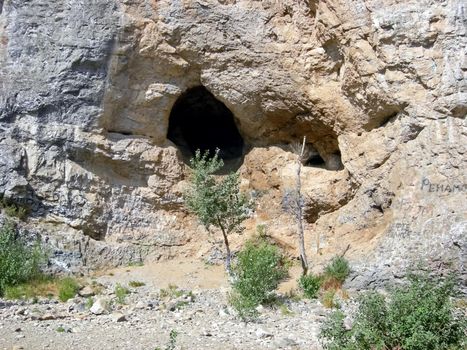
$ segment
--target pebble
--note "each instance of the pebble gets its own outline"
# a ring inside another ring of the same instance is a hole
[[[114,322],[122,322],[127,321],[126,316],[122,313],[120,313],[116,312],[118,313],[113,313],[111,317]]]

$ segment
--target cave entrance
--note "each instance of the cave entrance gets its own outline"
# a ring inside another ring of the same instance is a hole
[[[168,138],[177,145],[184,155],[192,157],[198,148],[202,152],[209,151],[212,155],[218,147],[220,151],[219,155],[225,161],[242,159],[243,154],[244,141],[238,130],[232,113],[222,102],[218,100],[203,86],[199,86],[190,89],[180,96],[174,105],[171,112],[169,121]]]

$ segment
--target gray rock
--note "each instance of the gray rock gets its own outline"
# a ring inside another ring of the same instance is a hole
[[[92,306],[89,311],[93,314],[97,315],[101,315],[105,313],[108,313],[110,309],[110,306],[108,300],[103,298],[97,298],[94,302]]]

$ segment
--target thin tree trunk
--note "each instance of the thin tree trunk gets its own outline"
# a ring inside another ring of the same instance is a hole
[[[303,210],[302,206],[301,185],[301,176],[302,158],[304,154],[305,147],[306,141],[306,137],[304,137],[302,146],[300,154],[298,159],[297,166],[297,182],[296,186],[297,196],[297,220],[299,239],[300,258],[302,267],[302,274],[306,275],[308,271],[308,263],[305,248],[304,236],[303,221]]]
[[[227,234],[219,218],[217,219],[218,223],[218,224],[221,229],[223,235],[226,252],[225,267],[227,272],[229,276],[232,276],[231,265],[231,253],[228,239]]]

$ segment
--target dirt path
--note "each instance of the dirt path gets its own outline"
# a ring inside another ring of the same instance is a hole
[[[98,273],[95,275],[100,281],[107,282],[117,282],[121,284],[127,284],[133,280],[141,281],[150,286],[157,288],[166,288],[170,285],[174,285],[186,289],[215,289],[228,286],[227,279],[224,271],[224,267],[220,265],[208,265],[196,260],[189,261],[183,260],[172,260],[164,262],[153,263],[142,266],[135,266],[113,269]]]

